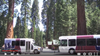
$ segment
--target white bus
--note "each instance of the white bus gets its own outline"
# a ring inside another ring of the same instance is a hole
[[[60,42],[59,49],[60,52],[64,52],[72,54],[77,53],[82,53],[86,52],[84,53],[94,52],[92,53],[96,52],[100,52],[100,35],[77,35],[75,36],[60,36],[59,39]]]
[[[41,50],[41,47],[34,45],[35,42],[34,39],[30,38],[5,38],[4,42],[5,46],[4,51],[7,51],[8,49],[8,51],[12,49],[15,50],[19,50],[17,51],[13,51],[16,53],[17,52],[21,54],[22,53],[32,53],[39,54]]]

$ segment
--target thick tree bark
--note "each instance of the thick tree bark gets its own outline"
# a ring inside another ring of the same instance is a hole
[[[9,18],[8,18],[7,29],[6,38],[13,38],[13,21],[14,9],[14,0],[9,0]],[[11,18],[13,19],[9,19],[10,18]]]
[[[86,35],[87,34],[86,27],[85,12],[84,5],[84,0],[77,0],[77,20],[78,18],[77,25],[77,35]]]
[[[47,18],[46,25],[46,46],[48,46],[48,43],[47,42],[50,41],[49,34],[49,13],[47,13]],[[48,9],[48,11],[49,11],[49,10]]]
[[[49,19],[47,17],[47,19],[46,26],[47,24],[46,29],[46,45],[48,46],[47,42],[50,40],[48,34],[49,36]]]

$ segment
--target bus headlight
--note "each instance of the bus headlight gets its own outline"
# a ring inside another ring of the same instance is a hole
[[[40,48],[37,49],[40,50]]]

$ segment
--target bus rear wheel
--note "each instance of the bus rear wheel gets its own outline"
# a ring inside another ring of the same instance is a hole
[[[75,50],[74,49],[70,49],[69,52],[70,54],[74,54],[75,52]]]

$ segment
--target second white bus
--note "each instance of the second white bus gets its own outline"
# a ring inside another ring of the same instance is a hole
[[[78,35],[76,36],[60,36],[59,39],[60,42],[59,49],[60,52],[64,52],[72,54],[77,53],[81,53],[86,52],[84,53],[93,52],[100,52],[100,35]]]

